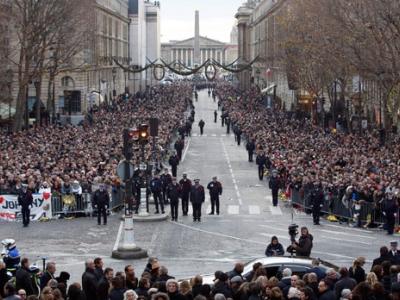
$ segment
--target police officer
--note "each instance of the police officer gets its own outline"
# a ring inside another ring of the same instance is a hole
[[[179,182],[180,186],[181,184],[182,192],[181,196],[182,200],[182,206],[183,216],[187,216],[188,212],[189,195],[192,187],[192,183],[190,179],[187,178],[187,174],[185,173],[183,173],[183,177]]]
[[[179,158],[175,152],[174,154],[170,156],[169,161],[170,167],[171,165],[172,176],[175,177],[177,176],[177,167],[179,164]]]
[[[313,221],[314,225],[320,225],[320,215],[321,209],[323,205],[324,199],[324,195],[322,186],[319,182],[315,182],[311,192],[310,198],[311,202],[312,208]]]
[[[186,131],[186,135],[189,136],[191,136],[192,126],[192,122],[189,118],[186,122],[185,127]]]
[[[383,212],[386,217],[386,224],[387,234],[391,236],[394,232],[395,222],[396,218],[396,214],[398,211],[397,198],[396,200],[394,196],[394,192],[393,188],[387,188],[385,192],[385,196],[383,202],[382,201]]]
[[[100,184],[98,190],[96,190],[93,196],[93,203],[95,208],[97,208],[97,221],[98,225],[101,225],[101,214],[103,217],[103,224],[106,225],[107,223],[107,209],[109,208],[109,204],[110,200],[108,192],[104,184]]]
[[[242,131],[239,126],[238,128],[237,126],[236,133],[235,132],[236,136],[237,145],[240,146],[241,142],[241,137]]]
[[[271,189],[273,201],[273,206],[275,206],[275,208],[278,204],[278,193],[280,185],[280,181],[278,176],[278,172],[277,170],[273,170],[272,172],[272,176],[270,177],[269,184],[269,188]]]
[[[217,120],[218,114],[216,109],[214,112],[214,123],[217,123]]]
[[[178,138],[174,145],[174,147],[177,153],[177,157],[179,158],[179,162],[181,160],[182,156],[182,152],[184,148],[184,140],[180,138]]]
[[[246,147],[246,149],[248,153],[248,160],[249,162],[253,162],[253,155],[255,148],[255,143],[253,139],[251,139],[247,142]]]
[[[200,128],[200,134],[203,135],[204,130],[205,122],[201,119],[198,124],[198,125]]]
[[[30,219],[30,207],[32,207],[33,203],[33,197],[31,192],[26,184],[22,184],[22,189],[18,197],[18,203],[21,207],[21,211],[23,222],[23,227],[27,227],[29,225]]]
[[[256,163],[258,166],[258,172],[259,180],[263,180],[264,172],[264,170],[266,166],[267,159],[265,155],[264,151],[262,151],[257,155],[256,159]]]
[[[162,182],[159,175],[157,173],[152,180],[150,182],[150,189],[153,195],[154,200],[156,209],[156,214],[159,214],[159,204],[161,208],[161,213],[164,214],[164,202],[161,195],[162,193]]]
[[[225,122],[227,129],[226,133],[229,134],[230,134],[231,121],[229,117],[226,117],[225,120]]]
[[[211,213],[210,211],[209,215],[214,215],[215,210],[218,216],[219,214],[219,196],[222,195],[222,184],[218,181],[216,176],[215,175],[212,179],[212,180],[207,186],[208,191],[209,189],[211,204]]]
[[[168,168],[167,170],[165,167],[164,172],[160,177],[162,184],[162,195],[164,203],[164,204],[168,204],[167,189],[170,183],[171,185],[172,181],[172,177],[168,172]]]
[[[200,180],[201,179],[195,179],[194,181],[195,183],[191,190],[190,195],[190,202],[192,203],[193,213],[193,219],[194,223],[196,221],[200,222],[201,220],[201,208],[202,204],[205,200],[205,195],[204,188],[203,186],[199,184]]]
[[[181,196],[181,192],[182,192],[181,188],[179,184],[176,180],[176,176],[172,178],[172,183],[169,185],[167,190],[168,198],[170,201],[171,213],[171,217],[172,221],[177,221],[178,219],[178,213],[179,199]]]

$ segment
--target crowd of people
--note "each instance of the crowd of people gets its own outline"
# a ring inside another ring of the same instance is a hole
[[[65,193],[71,190],[73,183],[78,183],[85,192],[91,192],[91,186],[95,183],[103,183],[107,185],[119,185],[119,180],[116,174],[116,168],[119,161],[122,157],[122,135],[123,129],[137,126],[142,123],[147,123],[150,117],[159,119],[159,127],[157,140],[159,160],[171,142],[174,132],[185,120],[185,114],[192,99],[192,85],[188,83],[177,83],[172,85],[154,87],[143,93],[131,96],[127,101],[122,97],[118,97],[109,103],[103,103],[98,107],[94,107],[81,126],[63,125],[51,125],[43,127],[34,127],[30,129],[10,134],[1,134],[0,139],[0,194],[19,194],[22,184],[26,184],[31,192],[37,192],[44,185],[54,192]],[[146,159],[151,159],[151,142],[146,147]],[[138,162],[140,152],[135,150],[133,162]]]
[[[255,89],[242,92],[225,83],[217,87],[216,91],[223,116],[246,138],[254,152],[261,156],[265,155],[266,159],[257,160],[263,173],[265,169],[274,169],[278,171],[282,191],[290,190],[293,197],[304,197],[305,191],[313,186],[321,186],[325,193],[325,198],[331,202],[335,199],[352,210],[351,218],[357,215],[357,211],[363,203],[371,203],[374,210],[371,222],[378,215],[384,215],[390,221],[388,233],[392,234],[396,215],[398,210],[400,195],[400,142],[396,137],[381,147],[378,132],[366,132],[362,135],[336,131],[314,125],[310,119],[298,118],[292,113],[272,108],[267,108],[259,91]],[[259,174],[262,181],[264,174]]]
[[[197,275],[190,279],[178,281],[168,273],[168,269],[155,257],[150,257],[143,272],[139,275],[134,266],[130,264],[126,265],[123,271],[118,271],[110,267],[105,267],[102,258],[89,259],[85,263],[85,267],[81,281],[69,284],[70,274],[64,270],[56,276],[56,262],[48,262],[38,281],[34,280],[29,268],[29,261],[26,257],[21,260],[21,266],[16,272],[15,280],[10,280],[3,263],[0,263],[0,299],[9,300],[27,299],[32,300],[188,300],[330,300],[400,300],[400,252],[397,248],[397,242],[392,242],[389,248],[383,245],[380,249],[380,256],[374,259],[370,272],[365,270],[365,257],[358,257],[349,268],[343,267],[338,269],[325,267],[318,259],[313,259],[309,269],[305,272],[285,267],[281,270],[270,269],[259,262],[254,263],[250,272],[244,273],[244,263],[237,262],[230,272],[216,271],[214,280],[203,280],[202,275]],[[273,257],[281,253],[272,253]]]

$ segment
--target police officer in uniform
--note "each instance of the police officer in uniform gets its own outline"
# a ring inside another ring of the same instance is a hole
[[[177,167],[179,164],[179,160],[180,160],[176,153],[174,153],[174,154],[170,156],[169,161],[170,167],[171,165],[172,176],[175,177],[177,176]]]
[[[314,225],[320,225],[320,215],[321,209],[323,205],[324,199],[324,195],[323,191],[322,186],[319,182],[315,182],[313,187],[312,190],[310,197],[312,208],[313,221]]]
[[[177,221],[178,219],[178,213],[179,199],[181,196],[181,187],[178,182],[177,184],[176,177],[172,177],[172,183],[169,185],[167,190],[168,198],[170,201],[171,213],[171,217],[172,221]]]
[[[179,182],[180,186],[181,184],[182,192],[181,196],[182,200],[182,206],[183,216],[187,216],[188,212],[189,196],[192,186],[192,184],[191,180],[187,178],[187,174],[185,173],[183,173],[183,177]]]
[[[214,215],[215,210],[218,216],[219,214],[219,196],[222,195],[222,186],[220,182],[218,181],[216,176],[215,175],[212,179],[212,181],[207,185],[207,189],[209,190],[212,209],[209,215]]]
[[[107,210],[109,207],[110,200],[108,192],[104,184],[100,184],[99,189],[95,191],[94,195],[93,196],[93,203],[95,208],[97,208],[97,221],[98,225],[101,225],[101,216],[103,216],[103,224],[106,225],[107,223]]]
[[[179,162],[181,160],[182,156],[182,152],[184,148],[184,140],[180,138],[179,137],[175,143],[174,147],[177,153],[177,157],[179,158]]]
[[[248,153],[248,160],[249,162],[253,162],[253,155],[255,148],[255,143],[253,139],[251,139],[247,142],[246,147],[246,149]]]
[[[194,223],[196,221],[200,222],[201,220],[201,208],[202,204],[205,200],[205,195],[204,188],[203,186],[199,184],[200,180],[201,179],[195,179],[194,181],[195,183],[191,190],[190,195],[190,202],[192,203],[193,211],[193,219]]]
[[[29,225],[30,219],[30,207],[32,207],[33,203],[33,197],[31,192],[26,184],[22,184],[22,189],[18,197],[18,203],[21,207],[21,211],[23,222],[23,227],[27,227]]]
[[[258,172],[259,180],[263,180],[264,172],[266,165],[267,159],[265,155],[264,151],[262,151],[257,155],[256,159],[256,163],[258,166]]]
[[[229,117],[226,117],[225,121],[226,127],[227,125],[227,129],[226,133],[229,134],[230,134],[230,131],[231,121]]]
[[[167,189],[170,183],[171,185],[172,181],[172,176],[168,173],[168,169],[164,169],[164,172],[160,177],[162,184],[162,193],[164,204],[168,204]]]
[[[278,172],[277,170],[273,170],[272,172],[272,176],[270,177],[269,184],[269,188],[271,189],[273,201],[273,206],[275,206],[275,208],[278,204],[278,193],[280,186],[280,181],[278,176]]]
[[[201,119],[198,124],[198,125],[200,128],[200,134],[203,135],[204,130],[205,122]]]
[[[241,142],[241,137],[242,131],[238,126],[235,135],[236,133],[236,137],[237,145],[240,146]]]
[[[214,123],[217,123],[217,118],[218,114],[216,109],[214,112]]]
[[[153,195],[154,200],[156,209],[156,214],[159,214],[159,204],[160,206],[162,215],[163,213],[164,215],[164,202],[161,195],[162,193],[162,182],[159,175],[157,173],[152,180],[150,182],[150,189]]]

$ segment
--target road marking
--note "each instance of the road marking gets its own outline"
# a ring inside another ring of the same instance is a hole
[[[239,206],[237,205],[229,205],[228,208],[228,214],[233,215],[238,215],[239,213]]]
[[[226,137],[226,134],[221,134],[221,137]]]
[[[327,226],[337,228],[343,229],[344,228],[354,231],[362,232],[363,233],[367,233],[371,234],[375,232],[369,230],[356,228],[349,227],[345,227],[337,225],[329,224],[324,224],[324,226]]]
[[[240,206],[243,205],[242,199],[241,198],[239,193],[238,200]]]
[[[211,134],[212,137],[216,137],[218,135],[214,134]]]
[[[193,133],[192,135],[193,137],[197,137],[199,135],[197,133]]]
[[[353,237],[357,237],[369,239],[377,239],[374,237],[362,235],[358,235],[353,233],[348,233],[341,231],[334,231],[322,229],[317,230],[319,231],[333,234],[344,235],[345,235]]]
[[[249,214],[254,215],[258,215],[262,212],[260,212],[260,207],[257,205],[249,205]]]
[[[113,251],[116,251],[118,248],[119,242],[122,232],[124,221],[122,221],[121,220],[120,225],[117,235],[116,241],[113,248]]]
[[[189,139],[187,145],[187,146],[183,154],[182,158],[182,162],[184,162],[185,158],[191,142],[191,139]]]
[[[203,134],[202,136],[207,137],[207,134]]]
[[[276,206],[270,206],[270,208],[272,215],[283,215],[281,208],[278,206],[274,207]]]

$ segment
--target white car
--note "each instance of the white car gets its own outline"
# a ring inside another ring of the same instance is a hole
[[[312,263],[312,258],[303,258],[283,256],[277,256],[275,257],[264,257],[253,260],[245,264],[244,269],[242,276],[246,279],[250,274],[253,269],[253,265],[256,263],[261,263],[266,271],[268,278],[275,276],[280,280],[282,272],[285,268],[289,268],[292,270],[292,274],[302,276],[308,272],[309,270],[313,268]],[[337,271],[338,267],[325,261],[318,260],[320,261],[319,268],[324,272],[329,269],[332,268]],[[213,274],[202,275],[203,279],[203,284],[213,285],[215,278]]]

